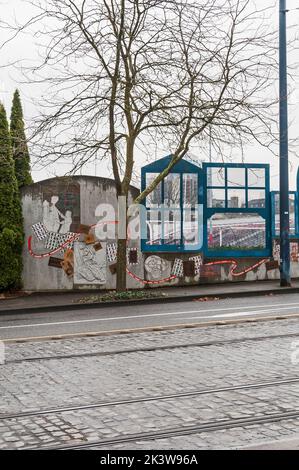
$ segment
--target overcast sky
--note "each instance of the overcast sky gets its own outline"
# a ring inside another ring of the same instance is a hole
[[[10,114],[11,99],[15,88],[19,88],[21,92],[26,122],[28,126],[32,117],[40,112],[37,103],[43,91],[41,86],[36,85],[32,86],[22,83],[21,73],[13,66],[8,65],[13,62],[21,60],[32,63],[38,61],[38,39],[30,34],[21,36],[8,44],[5,48],[1,50],[0,61],[0,99]],[[253,145],[245,148],[245,162],[260,162],[271,163],[271,185],[273,190],[278,188],[278,158],[263,148]],[[26,0],[0,0],[1,12],[1,17],[3,21],[11,22],[14,17],[23,21],[34,14],[33,7],[28,4]],[[299,129],[299,78],[295,77],[289,84],[291,93],[289,101],[290,127],[290,137],[297,137]],[[299,0],[287,0],[287,6],[291,11],[288,15],[288,33],[294,37],[298,34],[298,51],[290,54],[288,58],[290,65],[295,63],[299,48],[299,35],[298,31],[299,17]],[[46,169],[37,170],[33,164],[33,179],[37,181],[57,175],[63,175],[67,170],[65,165],[50,166]],[[106,165],[100,164],[96,167],[92,164],[85,168],[83,173],[100,176],[111,176],[108,172]],[[259,8],[276,4],[273,9],[272,23],[278,27],[278,0],[258,0]],[[291,189],[295,189],[295,180],[299,160],[290,154],[290,179]],[[9,37],[9,33],[5,30],[1,32],[1,43]],[[237,158],[241,162],[241,153],[236,152]],[[143,164],[142,158],[138,158],[141,166]],[[273,95],[278,92],[274,88]],[[217,160],[217,155],[212,156]]]

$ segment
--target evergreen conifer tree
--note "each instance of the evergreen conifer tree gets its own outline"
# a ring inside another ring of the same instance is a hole
[[[11,140],[7,118],[4,107],[0,102],[0,254],[0,291],[21,287],[22,264],[23,226],[21,204],[17,181],[15,173],[15,167],[12,152]]]
[[[11,114],[11,118],[10,129],[12,142],[13,156],[15,163],[15,170],[19,188],[20,188],[33,182],[30,171],[30,158],[26,139],[24,122],[23,117],[23,111],[19,92],[17,89],[14,94],[12,107]]]

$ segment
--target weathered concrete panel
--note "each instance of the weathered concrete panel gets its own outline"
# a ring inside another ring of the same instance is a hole
[[[56,260],[57,267],[49,266],[50,255],[43,258],[38,257],[52,251],[64,240],[69,239],[67,235],[71,236],[71,232],[78,232],[80,225],[84,224],[89,226],[97,224],[106,214],[96,210],[100,204],[106,204],[112,207],[111,220],[117,219],[117,200],[114,182],[106,178],[75,176],[76,177],[55,178],[47,180],[28,186],[22,190],[22,200],[25,235],[27,241],[32,236],[32,247],[33,255],[29,254],[27,242],[23,251],[24,266],[23,271],[23,283],[24,289],[29,291],[68,290],[75,288],[93,288],[114,289],[116,283],[115,276],[107,269],[106,275],[107,283],[85,282],[80,275],[78,283],[78,276],[73,277],[67,275]],[[42,230],[51,231],[51,239],[46,242],[39,238],[38,226],[34,233],[32,226],[38,223]],[[53,257],[63,259],[65,250],[61,250],[52,254]],[[129,202],[138,195],[138,190],[132,187]],[[137,287],[137,282],[128,278],[129,287]],[[102,242],[103,247],[101,255],[97,254],[97,258],[103,256],[106,251],[106,243]],[[110,224],[108,230],[114,230],[116,225]],[[139,240],[136,244],[139,248]]]

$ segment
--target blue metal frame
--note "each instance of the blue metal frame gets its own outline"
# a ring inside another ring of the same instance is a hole
[[[299,238],[299,208],[298,201],[299,203],[298,195],[298,191],[289,191],[289,195],[292,194],[296,197],[294,197],[295,210],[294,208],[295,220],[295,234],[290,234],[289,232],[289,238],[293,239],[295,238]],[[278,191],[272,191],[271,194],[271,234],[272,238],[280,238],[280,234],[276,232],[275,227],[275,195],[280,194],[280,192]]]
[[[299,192],[299,168],[298,166],[297,173],[297,181],[296,188],[298,194]]]
[[[245,164],[203,163],[203,176],[204,180],[203,189],[203,200],[204,210],[203,223],[204,227],[203,242],[203,251],[205,256],[210,258],[251,257],[266,257],[271,256],[272,251],[271,234],[271,203],[269,187],[269,164]],[[210,250],[208,246],[208,222],[211,216],[217,213],[255,213],[260,215],[266,222],[266,245],[264,249],[248,250],[236,250],[232,249],[226,250]],[[227,192],[228,189],[245,189],[246,193],[246,208],[234,208],[228,207]],[[227,168],[246,168],[245,176],[246,174],[245,186],[236,187],[227,185]],[[225,188],[225,207],[217,208],[209,208],[207,198],[207,188],[214,189]],[[265,208],[248,208],[248,189],[261,189],[265,190]],[[261,187],[248,187],[247,169],[260,168],[265,170],[265,186]],[[207,178],[208,168],[224,168],[225,174],[225,179],[224,186],[216,186],[208,185]]]
[[[181,253],[186,252],[190,253],[202,250],[202,243],[198,244],[197,246],[184,244],[183,239],[184,228],[183,213],[184,209],[183,192],[181,189],[180,196],[180,206],[178,209],[181,215],[181,238],[180,236],[181,243],[176,245],[172,245],[164,243],[164,239],[163,218],[162,221],[162,243],[159,245],[148,245],[147,240],[141,239],[141,248],[143,252],[168,252]],[[201,168],[185,160],[181,160],[171,169],[170,174],[180,174],[180,187],[183,188],[183,174],[198,174],[198,205],[202,204],[203,194],[203,179],[202,175],[203,173]],[[143,167],[141,170],[141,191],[146,190],[146,175],[150,173],[161,173],[169,164],[172,158],[172,154]],[[164,179],[162,182],[162,205],[164,202]],[[146,199],[143,203],[146,209],[146,211],[152,209],[146,206]],[[201,224],[199,223],[198,231],[201,229]],[[200,213],[198,209],[198,217],[200,217]],[[142,223],[147,223],[143,219]]]

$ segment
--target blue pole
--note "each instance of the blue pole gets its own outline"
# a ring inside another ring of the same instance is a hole
[[[286,25],[286,0],[280,0],[279,39],[279,71],[280,93],[280,181],[280,283],[281,287],[286,287],[291,285],[290,272],[290,255],[289,232],[289,186],[288,163],[288,113],[287,90],[287,48]]]

